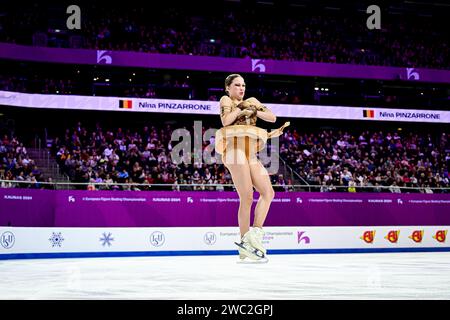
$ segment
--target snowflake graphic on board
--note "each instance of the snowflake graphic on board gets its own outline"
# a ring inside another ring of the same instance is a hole
[[[61,247],[63,240],[64,242],[64,237],[63,239],[61,232],[55,233],[57,232],[53,232],[51,238],[49,238],[49,240],[52,244],[52,247],[59,246],[57,247]]]
[[[102,245],[105,246],[105,245],[112,246],[111,241],[114,241],[114,238],[113,238],[111,233],[105,234],[107,233],[103,233],[103,237],[98,240],[102,241]]]

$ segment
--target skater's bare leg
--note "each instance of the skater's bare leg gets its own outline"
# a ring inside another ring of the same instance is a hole
[[[241,237],[250,230],[250,213],[253,200],[253,188],[252,179],[250,173],[250,168],[244,152],[238,149],[229,151],[223,158],[224,164],[230,172],[232,178],[240,199],[240,202],[238,214],[238,220]]]
[[[268,213],[270,206],[275,194],[271,183],[269,175],[265,167],[261,163],[260,161],[251,161],[249,164],[252,181],[255,188],[260,194],[260,196],[255,209],[255,217],[254,222],[252,226],[262,228]]]

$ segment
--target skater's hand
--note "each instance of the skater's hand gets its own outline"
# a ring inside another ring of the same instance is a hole
[[[239,110],[244,110],[250,107],[251,106],[249,102],[245,101],[240,102],[237,106],[237,108],[241,109]]]
[[[245,109],[240,112],[238,117],[249,117],[253,116],[256,112],[256,108],[248,107],[250,108]]]

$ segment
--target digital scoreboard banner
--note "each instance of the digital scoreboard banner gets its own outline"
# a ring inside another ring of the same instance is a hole
[[[31,94],[5,91],[0,91],[0,105],[31,108],[85,110],[132,112],[179,113],[183,114],[212,115],[218,116],[220,112],[219,101],[186,100],[156,99],[84,96],[68,95]],[[337,106],[315,105],[275,104],[266,104],[278,117],[295,118],[308,118],[354,120],[377,121],[416,122],[439,123],[450,123],[450,111],[436,110],[398,109],[374,108],[368,108]]]
[[[236,192],[200,191],[196,192],[164,191],[135,192],[131,191],[39,190],[17,189],[0,189],[0,226],[41,227],[197,227],[236,226],[239,198]],[[440,194],[340,193],[327,193],[277,192],[265,224],[269,226],[377,226],[400,225],[450,225],[450,194]],[[255,192],[254,203],[259,199]]]

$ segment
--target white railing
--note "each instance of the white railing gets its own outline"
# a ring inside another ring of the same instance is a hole
[[[209,190],[209,188],[215,188],[212,190],[223,190],[225,187],[234,189],[234,184],[173,184],[123,183],[95,183],[91,182],[87,183],[77,182],[37,182],[13,180],[0,180],[0,188],[7,188],[65,189],[77,189],[86,190],[90,188],[97,190],[113,190],[119,188],[123,190],[133,190],[133,188],[140,188],[152,190],[160,189],[185,191],[190,188],[197,190]],[[428,193],[450,193],[450,188],[436,187],[417,187],[381,186],[327,186],[304,184],[297,184],[287,185],[273,184],[274,190],[297,191],[334,192],[378,192],[401,193],[417,192]],[[353,189],[356,191],[349,191]]]

